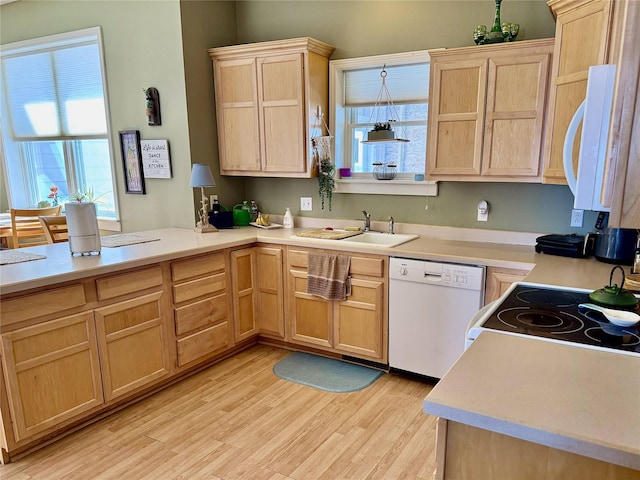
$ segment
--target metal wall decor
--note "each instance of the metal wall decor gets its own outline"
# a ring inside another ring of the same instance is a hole
[[[148,88],[143,90],[145,94],[146,115],[147,119],[148,125],[153,126],[157,126],[161,125],[161,117],[160,108],[159,93],[157,89],[153,87]]]

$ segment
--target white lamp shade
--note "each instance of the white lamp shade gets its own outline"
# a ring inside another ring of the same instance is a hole
[[[204,164],[193,164],[190,182],[190,187],[215,187],[216,184],[209,166]]]

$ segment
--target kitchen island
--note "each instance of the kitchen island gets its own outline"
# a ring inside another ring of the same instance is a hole
[[[605,479],[638,479],[640,475],[640,356],[607,352],[488,331],[480,334],[463,355],[427,396],[423,405],[424,412],[440,417],[438,454],[438,478],[538,478],[553,479],[584,478]]]

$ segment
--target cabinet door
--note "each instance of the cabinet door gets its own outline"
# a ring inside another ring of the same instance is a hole
[[[554,52],[545,145],[544,178],[545,183],[566,184],[563,166],[563,151],[564,141],[568,126],[575,112],[585,97],[589,66],[605,63],[607,57],[610,20],[612,1],[592,1],[582,4],[576,8],[570,8],[576,2],[563,0],[550,3],[552,9],[557,12],[556,25],[556,41]],[[576,170],[581,132],[581,126],[576,135],[573,148],[573,165]]]
[[[429,175],[480,175],[481,171],[482,146],[485,111],[485,97],[487,77],[487,62],[485,58],[446,62],[431,61],[431,74],[428,135],[429,146],[427,162]]]
[[[304,98],[303,54],[290,54],[257,58],[258,72],[260,129],[263,163],[262,172],[287,173],[302,173],[306,172],[304,127],[305,123]]]
[[[528,270],[509,269],[496,267],[488,267],[485,294],[485,305],[497,299],[515,282],[522,281],[529,272]]]
[[[231,267],[232,291],[234,311],[234,335],[237,342],[258,334],[257,315],[254,298],[255,292],[255,282],[256,271],[255,262],[256,254],[253,248],[231,252]]]
[[[214,76],[216,96],[216,105],[219,142],[220,162],[221,174],[242,174],[246,172],[256,172],[261,170],[260,155],[256,66],[255,59],[241,59],[239,60],[222,60],[214,62],[215,69]]]
[[[101,362],[105,400],[111,400],[152,382],[170,373],[168,349],[165,345],[167,333],[161,306],[162,291],[130,300],[95,309],[96,325]]]
[[[384,292],[385,283],[381,281],[376,281],[352,278],[352,293],[345,301],[335,302],[335,339],[334,344],[335,348],[361,356],[368,357],[386,363],[386,352],[384,347],[385,335],[385,323],[383,318]]]
[[[284,302],[283,279],[283,252],[281,248],[275,247],[255,247],[257,268],[256,289],[257,314],[259,319],[259,333],[265,335],[274,336],[283,340],[285,335],[284,324]]]
[[[333,303],[316,296],[306,293],[307,287],[307,276],[306,271],[290,270],[289,275],[290,295],[289,302],[289,333],[291,342],[315,346],[333,348]]]
[[[16,442],[33,436],[96,407],[103,403],[103,398],[93,313],[85,312],[2,334],[3,362],[9,403]]]
[[[482,172],[482,176],[527,176],[534,177],[539,176],[542,147],[542,135],[549,70],[550,55],[525,55],[520,57],[490,58],[489,64]]]
[[[640,189],[637,182],[640,177],[640,107],[640,80],[637,74],[640,70],[640,32],[638,28],[640,24],[640,2],[627,2],[625,9],[619,8],[615,11],[616,24],[622,33],[618,46],[619,52],[618,56],[609,62],[618,65],[616,90],[608,150],[610,154],[607,159],[606,175],[605,204],[612,206],[608,222],[608,227],[627,228],[637,228],[640,224]],[[620,1],[617,6],[622,6]]]

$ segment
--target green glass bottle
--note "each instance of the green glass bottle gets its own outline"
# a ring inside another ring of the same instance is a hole
[[[502,30],[501,26],[500,13],[501,4],[502,0],[495,0],[496,6],[494,22],[492,27],[485,38],[484,43],[487,44],[497,43],[501,43],[505,41]]]

